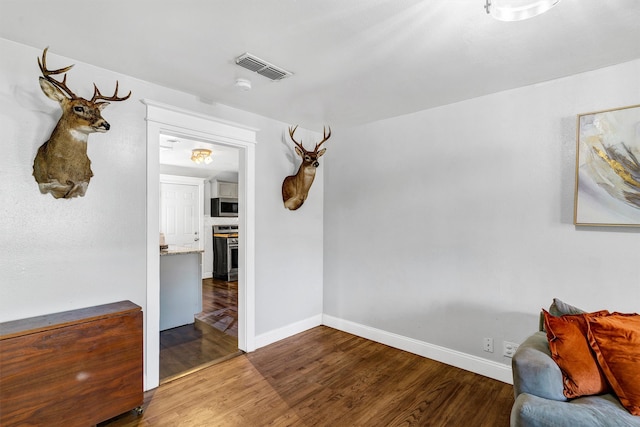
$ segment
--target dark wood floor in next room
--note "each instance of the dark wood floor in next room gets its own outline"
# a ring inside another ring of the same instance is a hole
[[[321,326],[162,385],[156,389],[145,393],[144,413],[140,417],[130,412],[103,425],[112,427],[121,426],[436,426],[505,427],[509,425],[509,412],[514,400],[512,386],[507,384],[326,327]]]
[[[238,281],[228,282],[211,278],[203,280],[203,311],[196,315],[194,323],[160,332],[160,378],[161,382],[169,381],[178,377],[238,355],[243,353],[238,348],[238,314],[237,310],[238,300]]]

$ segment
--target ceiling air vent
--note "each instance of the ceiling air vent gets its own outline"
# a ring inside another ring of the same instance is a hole
[[[262,75],[272,80],[277,81],[292,75],[292,73],[267,62],[248,53],[246,53],[234,59],[237,64],[247,69]]]

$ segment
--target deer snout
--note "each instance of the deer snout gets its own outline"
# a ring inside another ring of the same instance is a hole
[[[318,161],[314,161],[312,164],[315,168],[319,167],[319,163]]]
[[[96,124],[96,126],[94,126],[94,129],[98,132],[105,132],[109,130],[110,128],[110,124],[104,120]]]

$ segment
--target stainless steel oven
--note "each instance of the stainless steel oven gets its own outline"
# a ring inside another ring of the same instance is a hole
[[[213,225],[213,253],[214,257],[213,264],[213,277],[227,281],[238,281],[238,225]]]

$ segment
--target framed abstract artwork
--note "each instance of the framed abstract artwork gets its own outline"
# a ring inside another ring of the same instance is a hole
[[[575,180],[574,225],[597,226],[640,226],[640,104],[626,107],[577,115],[576,175]]]

